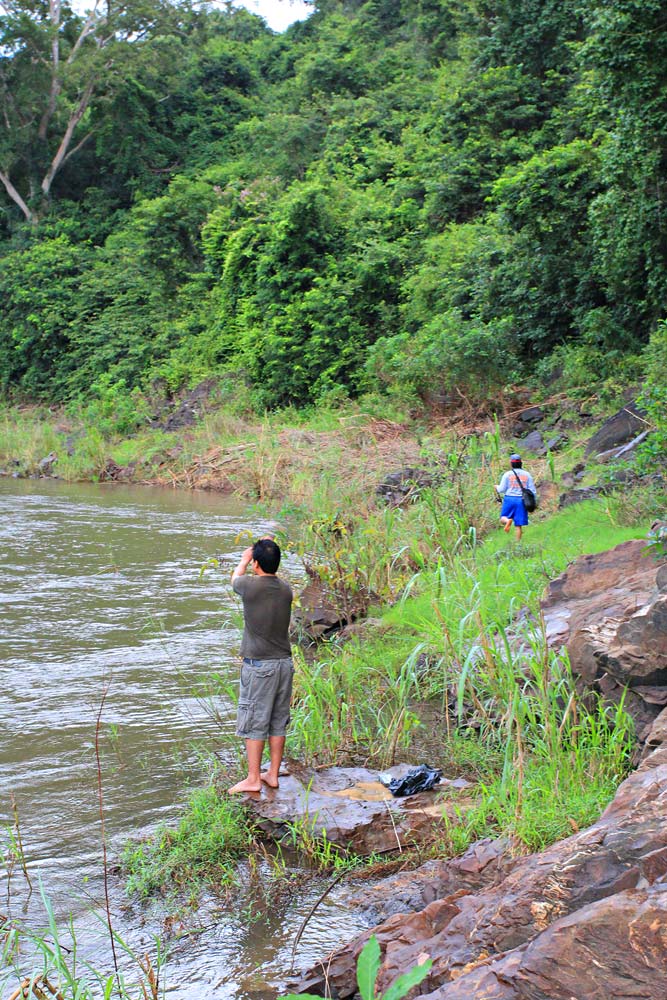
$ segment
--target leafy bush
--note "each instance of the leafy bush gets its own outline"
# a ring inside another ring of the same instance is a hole
[[[644,389],[639,399],[640,404],[644,406],[653,425],[653,429],[650,438],[642,445],[640,453],[640,466],[647,471],[664,471],[667,454],[667,320],[658,325],[651,338],[645,353],[646,359],[646,380]]]

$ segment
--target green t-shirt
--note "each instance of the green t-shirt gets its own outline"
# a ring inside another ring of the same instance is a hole
[[[277,576],[238,576],[232,582],[233,590],[240,595],[243,601],[244,629],[241,647],[241,655],[248,658],[263,660],[284,658],[291,656],[291,648],[288,634],[293,596],[291,586]]]

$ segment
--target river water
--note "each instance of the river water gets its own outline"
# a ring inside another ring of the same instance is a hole
[[[108,941],[99,914],[103,896],[101,836],[95,755],[96,721],[105,690],[100,732],[106,833],[111,861],[127,840],[176,819],[190,787],[204,782],[207,754],[213,752],[224,765],[234,765],[232,702],[207,694],[207,681],[213,673],[235,681],[241,620],[238,602],[228,585],[229,575],[246,543],[245,529],[256,535],[266,526],[260,517],[229,498],[148,488],[0,480],[0,817],[6,849],[17,811],[27,869],[35,890],[30,894],[19,864],[2,872],[5,902],[0,911],[20,917],[36,929],[47,925],[40,883],[62,927],[71,917],[82,956],[101,968],[111,968]],[[120,875],[111,875],[111,907],[115,931],[138,952],[155,954],[154,935],[163,936],[169,955],[161,977],[169,997],[195,1000],[277,996],[289,975],[293,938],[324,883],[317,879],[296,879],[289,891],[267,895],[262,876],[267,863],[261,859],[243,906],[205,895],[196,914],[166,921],[163,904],[144,905],[127,898]],[[359,921],[333,892],[309,922],[298,948],[296,968],[303,968],[355,933]],[[280,572],[296,581],[300,568],[288,559]],[[211,557],[218,559],[220,568],[200,571]],[[10,979],[3,984],[8,993],[18,984]],[[287,864],[294,877],[304,874]]]

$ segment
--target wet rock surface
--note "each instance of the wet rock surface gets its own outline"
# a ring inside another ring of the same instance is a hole
[[[322,837],[325,830],[328,842],[359,855],[389,851],[444,829],[444,815],[454,816],[454,804],[465,803],[464,792],[469,783],[462,780],[449,781],[443,778],[433,791],[415,794],[406,798],[395,799],[379,780],[377,772],[361,768],[331,768],[320,772],[305,768],[293,761],[289,763],[289,775],[281,776],[279,790],[264,789],[256,795],[247,795],[246,802],[259,826],[269,835],[279,838],[288,832],[290,823],[305,824],[314,837]],[[399,765],[389,769],[392,776],[401,776],[409,769],[409,765]]]
[[[616,797],[597,823],[540,853],[517,859],[508,875],[474,893],[463,887],[430,903],[417,912],[392,916],[313,968],[298,984],[298,989],[323,994],[326,988],[336,997],[354,996],[356,959],[369,935],[375,934],[381,946],[383,959],[377,987],[384,990],[399,975],[429,957],[434,961],[429,974],[418,989],[420,994],[450,1000],[579,998],[589,1000],[638,998],[649,1000],[665,995],[667,976],[667,750],[658,750],[619,787]]]
[[[510,856],[508,842],[501,839],[486,839],[472,844],[461,857],[445,860],[431,860],[418,868],[385,879],[348,900],[348,904],[363,912],[367,919],[377,924],[396,914],[418,911],[438,899],[464,888],[470,891],[496,883],[506,876],[517,861]]]

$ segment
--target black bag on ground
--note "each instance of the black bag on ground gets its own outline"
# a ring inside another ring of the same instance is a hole
[[[521,488],[522,494],[522,498],[525,508],[528,513],[535,511],[537,504],[535,493],[526,487],[524,487],[516,471],[514,473]]]
[[[387,787],[394,797],[403,797],[432,789],[440,780],[442,776],[442,771],[424,764],[411,768],[403,777],[391,778],[386,775],[379,775],[380,782]],[[386,780],[387,776],[391,780]]]

